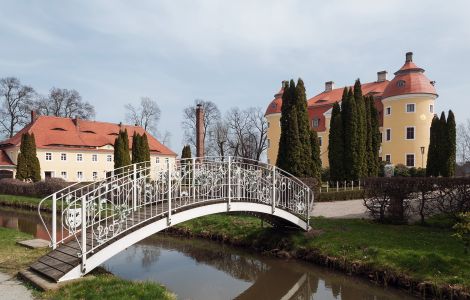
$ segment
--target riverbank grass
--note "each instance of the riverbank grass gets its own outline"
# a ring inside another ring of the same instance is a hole
[[[0,205],[7,206],[23,208],[30,209],[37,209],[38,205],[41,200],[40,198],[34,197],[24,196],[10,195],[0,194]],[[42,208],[51,209],[52,209],[52,202],[51,200],[47,200],[43,203]]]
[[[277,229],[268,227],[262,228],[259,221],[253,217],[228,215],[215,215],[189,221],[178,226],[181,231],[193,233],[209,232],[209,235],[217,236],[221,235],[226,236],[225,240],[233,241],[230,237],[234,237],[235,243],[265,251],[276,249],[291,252],[315,253],[350,263],[355,263],[377,270],[388,271],[396,276],[405,276],[420,282],[429,282],[438,286],[447,285],[458,285],[470,290],[470,256],[464,254],[463,246],[452,235],[452,230],[447,228],[428,226],[379,224],[369,220],[312,218],[311,223],[313,230],[307,233],[296,231],[286,231],[282,232]]]

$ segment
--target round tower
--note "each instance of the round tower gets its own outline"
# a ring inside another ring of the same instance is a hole
[[[281,117],[282,97],[284,89],[284,81],[281,88],[278,93],[275,94],[273,99],[270,103],[266,110],[265,116],[267,120],[268,124],[267,135],[268,143],[267,156],[267,160],[268,164],[276,164],[279,146],[279,141],[281,133],[281,129],[280,122]]]
[[[382,145],[381,154],[382,160],[387,161],[393,165],[402,164],[409,167],[426,167],[426,161],[430,135],[430,127],[434,115],[435,105],[435,100],[438,96],[434,86],[434,82],[429,80],[424,74],[424,70],[416,65],[413,61],[413,52],[407,52],[405,64],[395,73],[395,77],[390,82],[385,89],[382,96],[383,112]]]

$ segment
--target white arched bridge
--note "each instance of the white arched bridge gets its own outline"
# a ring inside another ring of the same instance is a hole
[[[44,224],[50,238],[52,251],[31,265],[30,269],[36,273],[53,281],[60,282],[78,278],[86,274],[122,250],[147,237],[176,224],[205,215],[227,212],[246,212],[266,219],[275,226],[288,226],[309,230],[309,212],[313,204],[314,196],[313,191],[299,179],[273,166],[247,159],[234,157],[223,158],[196,158],[181,160],[161,166],[148,162],[130,165],[113,171],[106,179],[83,186],[76,184],[68,187],[42,200],[38,209],[41,219],[41,206],[47,201],[52,202],[52,224]]]

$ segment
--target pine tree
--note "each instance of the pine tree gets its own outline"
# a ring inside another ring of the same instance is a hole
[[[132,147],[131,152],[132,150],[132,162],[133,164],[138,163],[143,161],[142,155],[141,142],[141,135],[136,132],[134,132],[132,139]]]
[[[129,141],[127,129],[123,130],[125,131],[121,131],[122,136],[122,140],[123,142],[121,146],[123,149],[123,166],[126,166],[131,164],[130,152],[129,145]]]
[[[341,110],[340,105],[336,102],[333,106],[331,115],[329,136],[328,155],[330,170],[330,179],[333,181],[337,181],[344,180],[343,153],[344,149],[343,140],[343,124],[341,116]]]
[[[439,150],[438,155],[439,153],[438,165],[439,175],[442,176],[447,176],[447,166],[449,149],[447,131],[447,124],[446,117],[444,112],[442,112],[439,121],[439,127],[438,134],[439,132],[438,147]]]
[[[456,126],[455,117],[452,111],[453,110],[449,110],[447,120],[446,126],[447,148],[447,161],[445,171],[443,175],[448,177],[455,176],[456,162]]]
[[[40,166],[36,151],[35,138],[33,134],[26,133],[22,135],[22,139],[20,147],[20,153],[18,154],[17,165],[17,169],[16,178],[20,180],[31,180],[35,182],[40,181],[41,177],[40,172]]]
[[[364,98],[362,92],[361,83],[359,79],[356,79],[354,86],[354,99],[356,106],[357,116],[356,120],[357,124],[357,178],[353,178],[356,179],[361,178],[367,176],[368,170],[368,165],[367,146],[366,119],[366,111]]]
[[[428,147],[427,161],[426,168],[426,175],[429,176],[435,176],[435,177],[439,176],[439,148],[440,124],[439,118],[435,115],[431,123],[430,132],[430,143]]]
[[[319,149],[318,152],[318,157],[312,157],[313,146],[311,138],[311,132],[309,122],[309,118],[307,110],[307,100],[304,82],[299,77],[295,91],[295,105],[297,117],[299,141],[300,141],[298,154],[299,152],[298,161],[299,171],[295,176],[304,177],[316,177],[318,166],[313,162],[319,159]],[[321,168],[321,159],[320,161],[320,170]],[[318,140],[314,141],[318,144]]]
[[[127,130],[123,130],[125,131],[121,131],[115,141],[114,148],[114,168],[117,169],[131,164],[128,135]]]
[[[189,145],[185,145],[182,150],[181,160],[182,158],[182,160],[191,159],[192,157],[191,149]]]
[[[150,156],[150,150],[148,140],[146,133],[144,133],[140,140],[141,142],[142,157],[144,162],[150,162],[151,157]]]
[[[370,120],[371,126],[370,124],[371,146],[371,151],[369,159],[370,159],[369,163],[370,165],[369,172],[370,170],[369,176],[374,177],[378,176],[380,166],[379,155],[379,151],[381,143],[381,137],[379,127],[378,113],[376,108],[375,103],[373,96],[369,96],[369,110]]]
[[[122,136],[120,133],[115,140],[114,145],[114,169],[122,168],[123,164],[122,141]]]
[[[350,88],[347,92],[346,96],[344,100],[342,100],[342,107],[341,111],[342,115],[343,126],[344,156],[344,164],[345,178],[349,180],[354,180],[359,178],[360,166],[360,161],[358,158],[358,144],[359,140],[358,137],[358,133],[357,110],[352,89]],[[343,91],[343,97],[345,94]]]

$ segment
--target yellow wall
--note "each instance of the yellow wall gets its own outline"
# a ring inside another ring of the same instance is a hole
[[[387,154],[391,155],[391,164],[395,165],[400,164],[406,165],[406,154],[415,154],[415,167],[426,167],[426,161],[429,144],[430,134],[430,127],[434,113],[430,111],[430,105],[433,105],[435,111],[435,96],[424,94],[414,94],[391,97],[383,100],[384,110],[384,121],[382,129],[382,146],[380,155],[384,161]],[[415,136],[414,140],[406,140],[406,126],[415,126]],[[415,103],[415,112],[410,113],[406,112],[406,104]],[[391,140],[386,142],[386,133],[387,129],[391,129]],[[391,114],[386,116],[387,107],[391,107]],[[421,147],[425,147],[424,155],[421,155]]]
[[[281,113],[277,113],[275,114],[267,115],[266,118],[269,124],[267,132],[267,137],[269,141],[267,152],[268,163],[274,165],[276,164],[279,146],[280,135],[281,133],[280,121]]]

